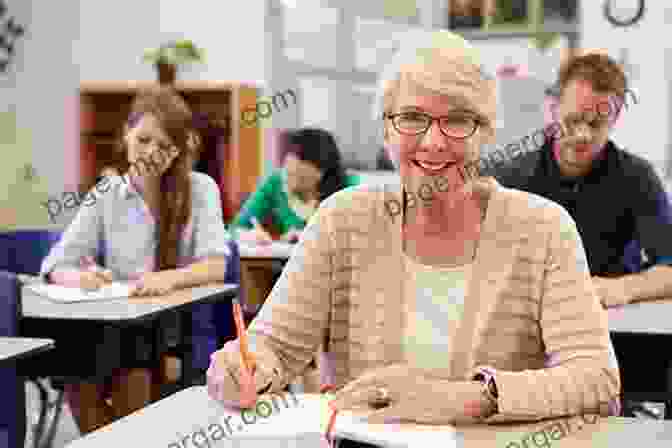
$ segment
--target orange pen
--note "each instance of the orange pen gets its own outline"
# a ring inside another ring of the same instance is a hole
[[[329,407],[331,412],[324,436],[329,446],[333,446],[332,432],[334,427],[338,411],[330,406]],[[322,384],[320,388],[320,393],[330,395],[335,391],[335,386],[332,384]]]
[[[329,446],[333,446],[333,442],[334,442],[332,433],[334,428],[338,411],[334,409],[332,409],[328,424],[326,430],[324,437],[329,445]]]
[[[237,335],[239,343],[241,358],[243,366],[247,371],[248,373],[253,374],[256,367],[256,361],[252,353],[249,352],[248,344],[244,320],[241,306],[238,299],[233,299],[233,315],[236,327]]]

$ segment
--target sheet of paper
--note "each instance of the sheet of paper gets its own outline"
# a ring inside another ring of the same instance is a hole
[[[95,291],[87,291],[82,289],[44,283],[27,285],[32,291],[53,301],[70,303],[75,302],[92,301],[116,299],[129,297],[133,288],[131,284],[120,282],[113,282]]]
[[[300,439],[302,435],[314,434],[321,436],[325,434],[330,414],[327,396],[313,394],[284,394],[286,395],[260,396],[255,409],[247,411],[244,417],[239,409],[227,408],[220,424],[225,427],[227,421],[234,430],[232,437],[244,439]],[[425,430],[420,430],[418,426],[393,424],[387,425],[372,425],[367,423],[365,418],[355,414],[343,412],[338,414],[333,430],[334,435],[387,447],[416,447],[439,446],[447,448],[457,447],[457,436],[454,428],[449,426],[429,427]]]
[[[291,256],[296,244],[279,241],[275,241],[268,245],[255,245],[244,242],[239,242],[241,256],[251,256],[274,257],[282,258]]]

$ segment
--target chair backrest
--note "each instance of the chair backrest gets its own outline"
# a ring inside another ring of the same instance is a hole
[[[0,234],[0,268],[10,272],[34,275],[39,275],[42,261],[48,254],[51,248],[60,240],[62,232],[58,231],[44,230],[19,230]]]
[[[228,300],[211,304],[204,304],[196,306],[192,312],[192,340],[193,344],[192,365],[197,368],[204,370],[208,368],[210,361],[210,355],[219,348],[223,342],[235,337],[235,326],[232,313],[232,302]],[[237,242],[232,239],[227,243],[232,255],[228,259],[227,270],[225,276],[225,283],[240,284],[241,269],[240,264],[240,254]],[[242,298],[241,305],[245,305]]]
[[[21,286],[16,274],[2,270],[0,270],[0,336],[9,337],[18,336],[19,332],[19,320],[21,313],[21,299],[20,301]]]
[[[227,271],[225,277],[225,283],[240,284],[241,273],[240,254],[239,248],[236,240],[232,239],[228,241],[228,247],[231,252],[231,256],[228,261],[227,267]]]
[[[3,404],[0,408],[0,447],[23,447],[25,442],[26,421],[24,380],[18,375],[16,367],[0,367],[0,394],[3,398]],[[16,274],[0,270],[0,336],[19,336],[19,318],[21,314],[21,286]]]
[[[235,334],[235,330],[232,312],[232,303],[229,301],[214,304],[214,322],[219,340],[227,339]],[[232,239],[227,243],[232,255],[228,259],[227,271],[225,278],[225,283],[241,285],[241,274],[240,253],[238,243]],[[241,289],[238,295],[242,308],[246,309],[246,304]]]

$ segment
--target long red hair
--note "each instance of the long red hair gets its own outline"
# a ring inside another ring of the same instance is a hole
[[[165,133],[169,136],[179,152],[169,167],[161,176],[160,183],[161,198],[159,203],[158,238],[156,253],[157,270],[173,269],[177,267],[179,240],[191,214],[191,188],[190,173],[199,149],[199,140],[193,125],[192,113],[183,98],[173,88],[166,86],[157,86],[140,92],[133,101],[128,122],[125,127],[125,131],[133,127],[144,114],[150,114],[156,117]],[[125,141],[121,139],[119,150],[124,157],[119,158],[119,168],[122,173],[128,172],[131,167],[127,157],[128,151]]]

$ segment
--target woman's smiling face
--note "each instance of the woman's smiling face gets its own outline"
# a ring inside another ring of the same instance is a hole
[[[439,121],[434,121],[426,132],[415,136],[402,133],[396,130],[390,119],[386,119],[386,145],[391,157],[398,161],[401,178],[407,188],[416,191],[422,184],[433,184],[436,177],[441,177],[448,186],[447,191],[456,191],[464,185],[464,179],[462,173],[465,164],[478,158],[480,145],[478,116],[463,98],[438,94],[420,87],[401,84],[396,100],[393,114],[405,114],[396,123],[411,128],[414,123],[422,123],[422,114],[436,118],[445,117],[442,125],[445,131],[456,130],[465,134],[473,133],[464,139],[445,135],[440,128]]]

